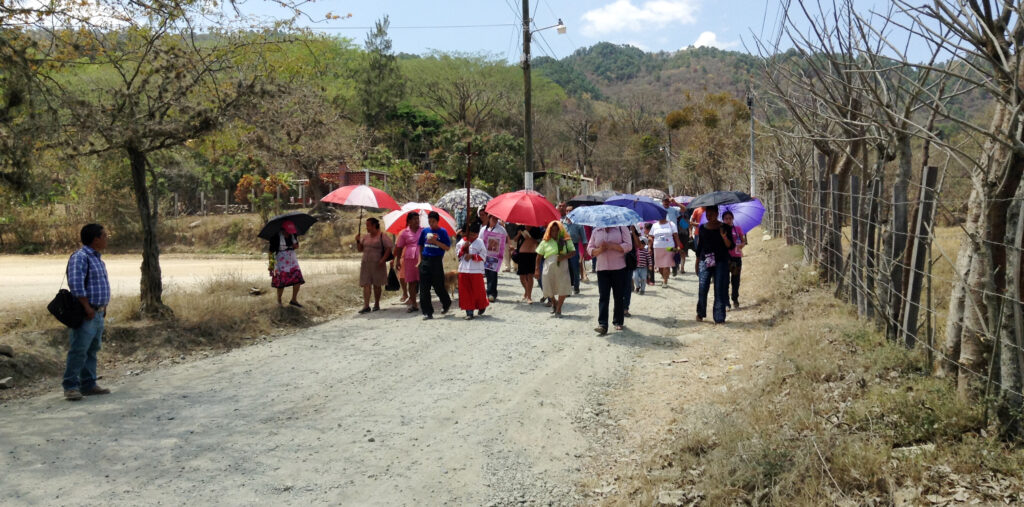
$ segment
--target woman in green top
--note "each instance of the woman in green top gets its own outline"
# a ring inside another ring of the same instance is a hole
[[[568,259],[573,256],[575,249],[561,221],[556,220],[549,223],[542,241],[537,247],[536,252],[538,256],[536,272],[537,279],[543,277],[543,294],[552,301],[552,315],[560,318],[562,314],[562,307],[565,300],[572,290]],[[541,272],[541,260],[543,260],[543,276]]]

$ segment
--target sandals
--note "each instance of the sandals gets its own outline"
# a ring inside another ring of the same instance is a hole
[[[358,311],[357,313],[360,314],[364,314],[368,313],[372,311],[370,307],[364,307],[364,308]]]

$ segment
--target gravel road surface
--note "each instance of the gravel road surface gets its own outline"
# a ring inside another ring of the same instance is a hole
[[[577,415],[591,412],[596,390],[619,381],[643,348],[677,346],[686,340],[676,326],[691,315],[696,285],[692,274],[673,279],[669,289],[650,288],[645,296],[634,295],[626,331],[596,337],[597,283],[584,284],[582,296],[567,299],[564,319],[552,319],[543,305],[512,303],[521,288],[511,274],[501,273],[500,299],[482,318],[463,322],[461,310],[425,322],[391,300],[382,312],[335,320],[299,333],[191,363],[169,366],[137,376],[103,380],[115,393],[66,403],[58,390],[39,398],[0,404],[0,505],[153,505],[298,505],[321,504],[344,505],[569,505],[583,503],[578,487],[582,460],[595,449],[590,430]]]

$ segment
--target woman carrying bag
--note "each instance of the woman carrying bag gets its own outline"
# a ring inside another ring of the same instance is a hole
[[[363,289],[364,307],[357,313],[362,314],[380,310],[380,300],[383,286],[387,283],[388,274],[387,263],[391,256],[394,245],[390,238],[381,231],[378,219],[370,217],[366,221],[367,234],[363,238],[359,232],[355,238],[357,250],[363,254],[360,267],[360,285]],[[372,286],[374,297],[374,303],[372,310],[369,304],[371,288]]]

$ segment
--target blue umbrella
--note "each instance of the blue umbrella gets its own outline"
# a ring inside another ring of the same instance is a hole
[[[620,194],[606,200],[604,205],[618,206],[634,210],[644,221],[659,220],[666,218],[667,211],[661,203],[649,197],[630,194]]]
[[[568,214],[568,218],[575,224],[590,226],[597,228],[635,225],[643,219],[634,211],[625,207],[606,205],[595,205],[585,207],[577,208]]]

